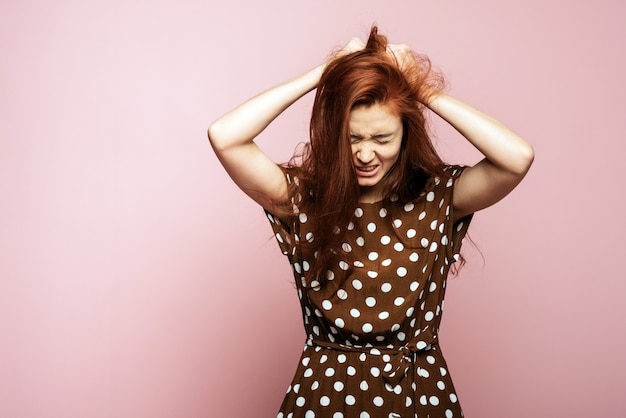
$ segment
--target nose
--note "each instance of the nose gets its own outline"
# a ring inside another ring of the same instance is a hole
[[[357,149],[355,155],[359,162],[366,164],[370,162],[374,159],[374,151],[372,146],[367,141],[363,141],[357,145]]]

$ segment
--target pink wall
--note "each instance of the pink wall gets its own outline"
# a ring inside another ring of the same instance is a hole
[[[626,374],[626,282],[622,260],[626,230],[623,163],[626,146],[623,130],[626,63],[622,49],[626,33],[626,2],[612,0],[590,2],[542,1],[319,1],[307,3],[279,1],[115,0],[105,2],[20,0],[0,4],[0,416],[13,418],[264,417],[274,414],[293,372],[304,338],[287,263],[279,253],[261,211],[230,183],[206,142],[205,129],[212,119],[252,94],[320,62],[331,48],[365,32],[374,20],[390,38],[426,52],[450,76],[451,92],[504,120],[536,145],[537,160],[527,180],[505,201],[477,216],[472,233],[483,256],[467,246],[470,264],[449,288],[442,340],[467,417],[610,417],[626,415],[623,378]],[[261,141],[271,155],[284,161],[307,131],[310,96],[269,129]],[[477,156],[449,129],[439,126],[439,145],[448,160],[471,164]]]

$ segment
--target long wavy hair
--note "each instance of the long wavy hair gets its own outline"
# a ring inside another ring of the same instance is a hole
[[[377,27],[373,25],[365,49],[344,55],[337,56],[329,62],[321,77],[316,93],[310,124],[310,142],[305,145],[301,153],[293,157],[289,164],[300,180],[297,189],[311,192],[298,205],[300,210],[314,219],[313,240],[304,244],[310,246],[316,254],[316,262],[311,268],[313,276],[322,284],[326,281],[326,271],[338,254],[348,257],[341,249],[342,238],[358,204],[360,191],[354,168],[350,139],[349,118],[351,110],[356,106],[386,105],[402,120],[404,131],[400,152],[397,162],[382,180],[386,191],[385,199],[395,193],[401,200],[408,200],[420,193],[429,177],[442,175],[444,164],[433,145],[427,128],[424,103],[432,87],[440,87],[444,84],[442,75],[432,70],[431,62],[426,56],[413,54],[413,60],[400,62],[388,49],[387,38],[379,33]],[[290,196],[297,194],[296,185],[291,184]]]

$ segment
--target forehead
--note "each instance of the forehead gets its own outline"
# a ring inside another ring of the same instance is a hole
[[[388,105],[375,104],[370,106],[360,105],[353,108],[350,113],[349,125],[353,134],[368,134],[391,133],[403,126],[400,118]]]

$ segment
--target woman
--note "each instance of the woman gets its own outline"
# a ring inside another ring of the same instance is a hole
[[[219,159],[237,185],[265,209],[282,251],[288,256],[296,280],[307,338],[301,360],[277,417],[461,417],[462,412],[437,339],[448,270],[459,257],[460,246],[474,212],[494,204],[510,192],[523,178],[534,159],[533,147],[498,121],[440,91],[427,58],[412,53],[405,45],[390,45],[374,26],[366,44],[354,38],[329,61],[292,80],[265,91],[222,116],[209,127],[208,136]],[[293,102],[317,87],[311,121],[310,142],[300,156],[285,167],[276,164],[258,148],[253,139]],[[483,160],[471,167],[447,166],[439,158],[428,136],[424,120],[427,108],[448,122],[485,156]]]

